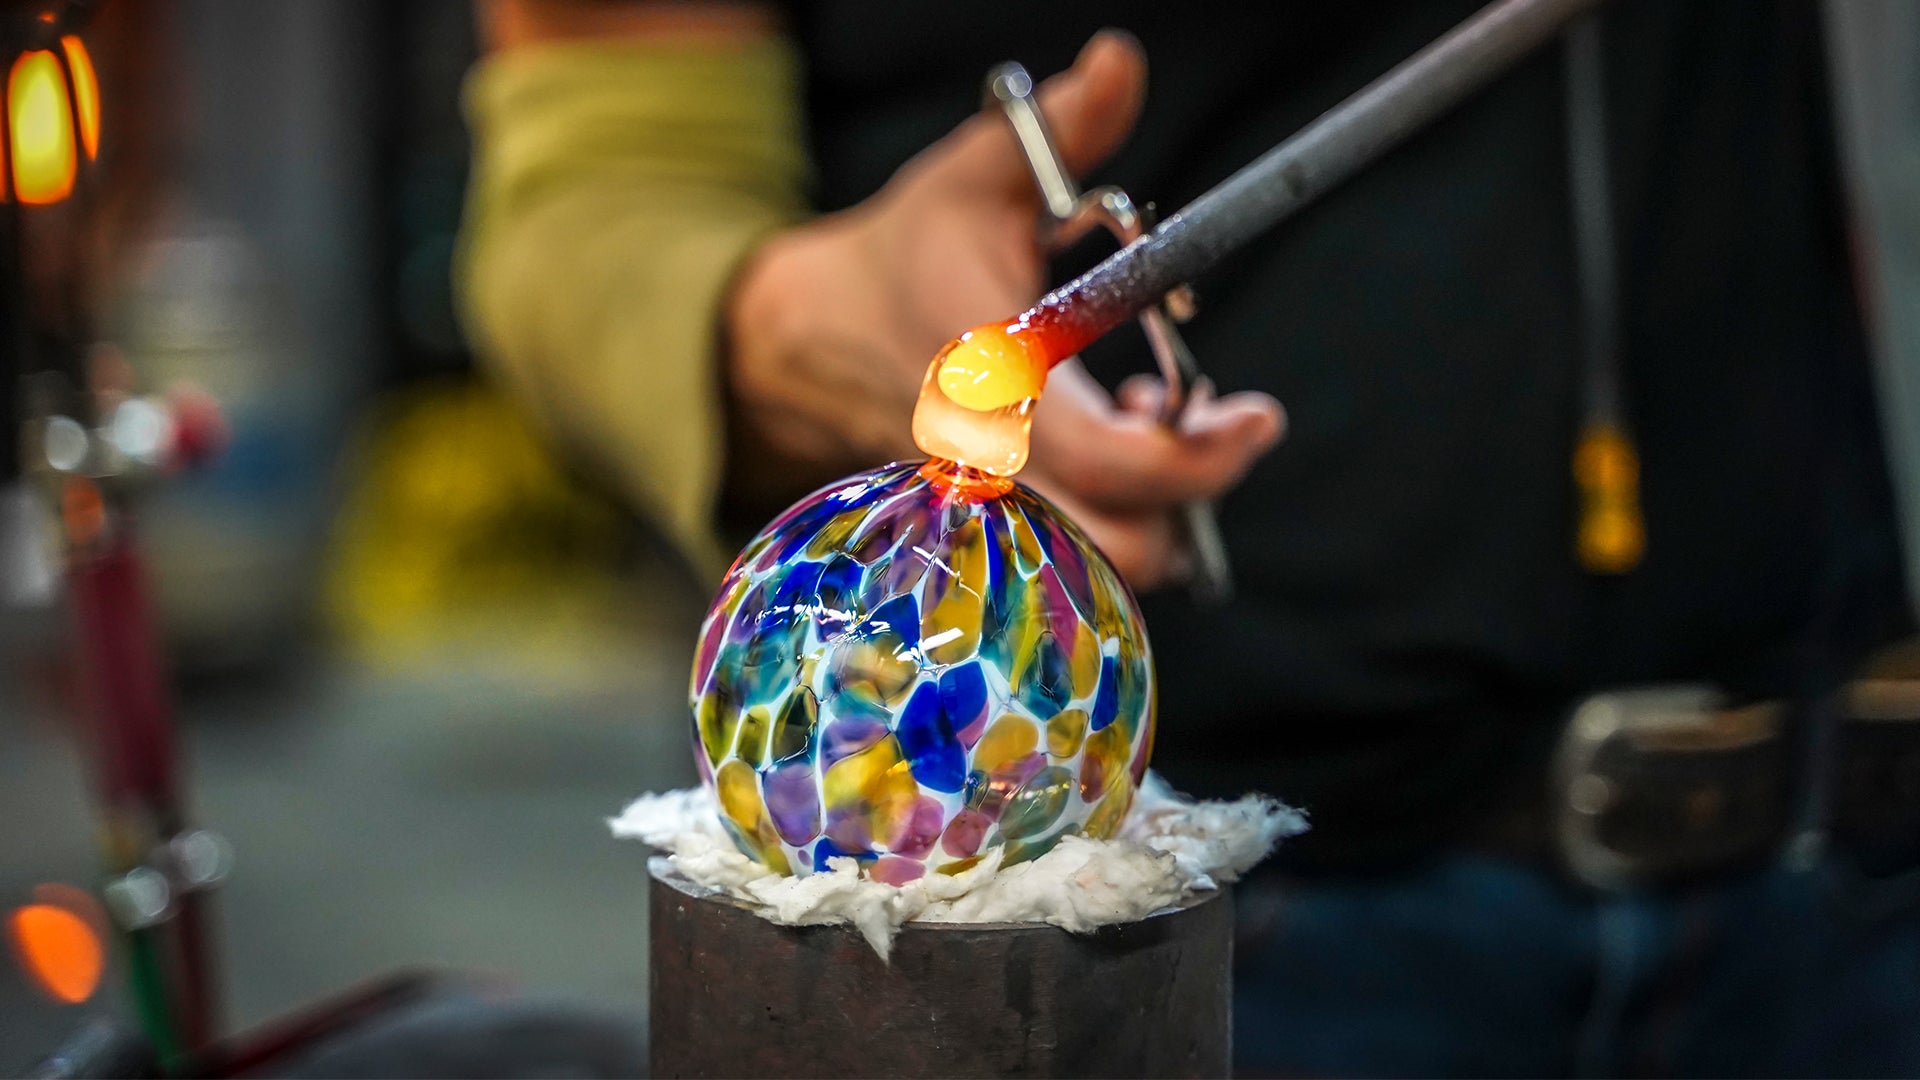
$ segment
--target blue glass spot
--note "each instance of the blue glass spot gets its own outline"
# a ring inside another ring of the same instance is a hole
[[[877,859],[877,853],[866,848],[843,849],[832,842],[829,838],[823,837],[815,843],[813,850],[813,858],[816,866],[824,870],[828,859],[835,857],[851,857],[863,860]]]
[[[1052,633],[1043,633],[1035,646],[1035,656],[1015,697],[1036,717],[1049,717],[1066,707],[1072,696],[1070,660]]]
[[[953,730],[963,729],[981,717],[987,706],[987,685],[978,664],[972,662],[950,667],[940,675],[938,686],[940,704],[947,720]]]
[[[814,619],[823,639],[841,630],[864,614],[860,591],[863,570],[860,565],[844,555],[836,555],[822,570],[817,580],[814,599]]]
[[[915,598],[910,594],[894,597],[876,609],[855,632],[859,637],[887,635],[898,639],[902,649],[916,649],[919,643],[920,616]]]
[[[1021,508],[1048,561],[1052,561],[1056,558],[1055,549],[1056,534],[1051,527],[1050,515],[1044,511],[1049,504],[1039,503],[1036,497],[1036,504]]]
[[[902,712],[895,732],[903,752],[911,764],[913,776],[923,787],[940,792],[956,792],[962,787],[966,771],[966,760],[958,739],[941,706],[939,690],[932,683],[922,683],[915,690]]]
[[[983,770],[975,769],[969,772],[965,780],[962,796],[963,805],[968,808],[977,810],[981,808],[990,790],[988,775]]]
[[[767,602],[768,614],[792,612],[796,608],[803,609],[812,603],[818,591],[820,580],[826,564],[818,562],[802,561],[787,567],[779,577]]]
[[[1102,730],[1113,722],[1118,710],[1118,694],[1116,665],[1113,657],[1103,657],[1099,682],[1090,719],[1090,730],[1095,731]]]
[[[1118,713],[1123,718],[1130,741],[1137,732],[1138,725],[1143,722],[1146,710],[1146,696],[1150,678],[1146,662],[1142,656],[1134,655],[1120,668],[1118,682]]]

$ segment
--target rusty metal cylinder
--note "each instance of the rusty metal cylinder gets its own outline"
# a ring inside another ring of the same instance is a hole
[[[882,961],[852,926],[785,927],[656,869],[651,882],[650,1057],[653,1077],[1225,1076],[1230,1062],[1233,905],[1225,894],[1207,893],[1172,911],[1078,936],[1048,925],[909,924],[897,935],[890,961]]]

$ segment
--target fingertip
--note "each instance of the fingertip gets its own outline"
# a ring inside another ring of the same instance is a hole
[[[1131,130],[1143,106],[1146,92],[1146,59],[1138,39],[1124,31],[1109,29],[1094,34],[1083,47],[1071,68],[1058,81],[1051,93],[1042,93],[1058,146],[1071,172],[1082,173],[1112,153]]]
[[[1164,398],[1164,385],[1158,377],[1145,374],[1135,374],[1122,381],[1115,395],[1124,411],[1140,413],[1157,413]]]
[[[1220,400],[1218,407],[1231,416],[1248,438],[1270,445],[1279,440],[1286,428],[1287,418],[1283,405],[1269,394],[1248,391],[1236,393]]]
[[[1091,36],[1076,56],[1074,66],[1110,60],[1144,69],[1146,62],[1144,46],[1136,35],[1123,28],[1109,26],[1101,29]]]

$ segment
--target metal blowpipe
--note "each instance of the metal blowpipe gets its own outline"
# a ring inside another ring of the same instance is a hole
[[[1247,242],[1283,220],[1467,98],[1603,0],[1497,0],[1401,64],[1350,97],[1092,269],[1044,296],[1034,310],[1052,310],[1091,339],[1130,319]]]

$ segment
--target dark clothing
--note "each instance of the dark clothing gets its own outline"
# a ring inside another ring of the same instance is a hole
[[[1241,594],[1227,611],[1200,611],[1173,594],[1147,601],[1163,701],[1155,765],[1189,791],[1264,789],[1309,808],[1317,828],[1282,854],[1294,862],[1393,862],[1459,831],[1477,811],[1534,780],[1567,703],[1590,689],[1658,679],[1714,679],[1742,694],[1806,690],[1908,625],[1897,537],[1844,234],[1816,10],[1812,2],[1621,0],[1607,9],[1604,37],[1627,407],[1639,440],[1649,544],[1644,566],[1617,580],[1589,577],[1573,558],[1576,507],[1568,460],[1576,433],[1579,347],[1560,52],[1551,48],[1198,283],[1203,310],[1187,331],[1197,356],[1222,388],[1271,390],[1289,406],[1291,434],[1219,507]],[[1151,58],[1152,86],[1139,134],[1097,177],[1170,209],[1191,199],[1478,8],[1481,0],[1271,5],[1114,0],[1080,11],[1058,5],[823,2],[796,10],[796,30],[811,65],[810,108],[823,207],[853,204],[977,105],[979,75],[1007,57],[1051,73],[1102,23],[1135,31]],[[1109,380],[1149,366],[1140,337],[1122,331],[1088,354],[1094,371]]]
[[[1570,889],[1539,868],[1484,857],[1456,856],[1393,879],[1242,886],[1235,899],[1241,934],[1235,947],[1235,1072],[1244,1076],[1920,1076],[1920,912],[1914,880],[1871,880],[1836,864],[1805,873],[1776,870],[1676,893],[1594,895]]]

